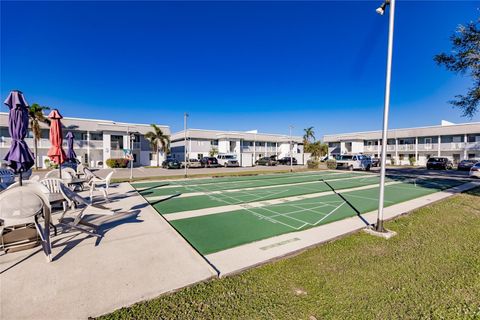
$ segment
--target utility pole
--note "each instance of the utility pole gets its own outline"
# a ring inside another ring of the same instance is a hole
[[[383,15],[387,6],[390,5],[389,18],[388,44],[387,55],[386,78],[385,89],[383,122],[381,159],[380,188],[379,195],[379,201],[377,221],[375,228],[375,232],[385,233],[386,231],[383,226],[384,196],[385,183],[386,165],[388,122],[390,102],[391,71],[392,67],[392,56],[393,46],[394,24],[395,0],[386,0],[376,11],[378,14]]]
[[[188,174],[188,170],[187,147],[187,119],[189,115],[185,111],[184,116],[184,177],[187,178]]]
[[[292,129],[294,128],[293,125],[290,125],[289,128],[289,132],[290,140],[289,144],[290,148],[290,172],[293,172],[293,158],[292,141]]]

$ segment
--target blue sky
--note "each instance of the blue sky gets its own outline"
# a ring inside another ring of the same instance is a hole
[[[21,89],[29,101],[58,108],[64,116],[85,117],[133,122],[169,124],[174,131],[183,129],[183,111],[190,114],[190,126],[196,128],[243,130],[258,129],[263,132],[288,133],[288,124],[295,125],[294,133],[301,135],[304,127],[314,126],[318,137],[327,133],[380,129],[382,119],[388,18],[374,13],[381,1],[249,2],[1,2],[1,51],[0,92],[3,100],[11,89]],[[397,1],[390,124],[392,128],[437,124],[443,119],[459,122],[469,121],[447,103],[456,94],[464,93],[470,83],[468,78],[452,74],[435,64],[432,59],[435,54],[450,50],[449,37],[458,25],[478,18],[480,2],[442,1],[404,1]],[[478,114],[472,121],[480,121]]]

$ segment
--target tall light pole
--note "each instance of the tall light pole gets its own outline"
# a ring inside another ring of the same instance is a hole
[[[184,116],[184,177],[187,178],[188,172],[188,168],[187,163],[188,165],[187,152],[187,119],[189,115],[185,111]]]
[[[130,168],[130,180],[134,179],[133,178],[133,164],[134,160],[133,151],[133,145],[135,138],[135,133],[130,133]]]
[[[390,102],[391,69],[392,65],[393,38],[394,30],[394,22],[395,0],[386,0],[376,11],[378,14],[383,15],[386,9],[387,5],[390,5],[389,20],[388,43],[387,55],[386,78],[384,104],[383,129],[382,136],[381,168],[380,179],[379,204],[378,211],[377,222],[375,227],[375,231],[380,232],[385,232],[383,224],[384,196],[385,183],[386,163],[387,139],[388,125],[388,121]]]
[[[292,129],[294,128],[293,125],[289,125],[289,129],[290,145],[290,172],[293,172],[293,159],[292,142]]]

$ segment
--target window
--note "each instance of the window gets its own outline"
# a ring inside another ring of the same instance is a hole
[[[202,153],[198,153],[200,154],[197,154],[197,159],[202,159],[203,158],[203,154]]]
[[[475,159],[475,154],[468,154],[468,159]]]
[[[90,133],[90,140],[103,140],[103,135],[102,133],[92,132],[94,133]]]
[[[402,161],[404,160],[404,154],[399,154],[399,160]]]
[[[218,146],[218,140],[211,140],[211,145],[214,146]]]

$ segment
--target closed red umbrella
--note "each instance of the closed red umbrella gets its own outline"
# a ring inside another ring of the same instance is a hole
[[[51,146],[48,152],[48,155],[51,161],[52,161],[60,166],[64,163],[66,159],[66,155],[62,147],[63,142],[62,127],[60,119],[63,118],[58,111],[59,110],[53,109],[47,117],[51,120],[50,127],[50,137]]]

